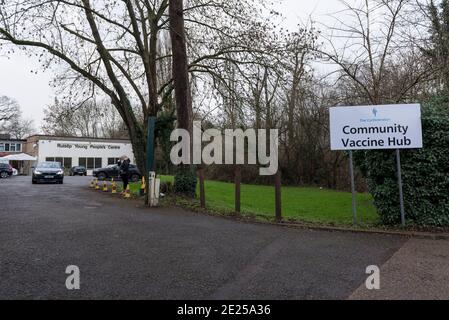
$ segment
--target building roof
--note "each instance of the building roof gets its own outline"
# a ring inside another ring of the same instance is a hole
[[[130,139],[117,139],[99,138],[89,137],[67,136],[56,136],[50,135],[38,134],[36,135],[32,135],[27,138],[27,141],[31,139],[31,138],[35,138],[37,140],[54,140],[75,141],[83,141],[92,142],[99,141],[97,142],[126,143],[131,143]]]
[[[24,143],[28,141],[24,139],[19,139],[3,138],[1,135],[0,138],[0,143],[9,142],[20,142]]]

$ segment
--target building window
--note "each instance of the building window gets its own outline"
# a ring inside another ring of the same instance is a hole
[[[95,169],[94,166],[94,158],[87,158],[87,169]]]
[[[63,164],[64,168],[69,169],[72,167],[72,158],[64,158],[63,160]]]
[[[108,158],[108,165],[113,165],[117,164],[120,159],[121,158]]]
[[[21,152],[22,148],[22,145],[19,143],[0,143],[0,151],[20,152]]]
[[[83,167],[87,168],[86,159],[87,158],[79,158],[79,166],[83,166]]]
[[[55,162],[58,162],[62,167],[64,159],[65,158],[60,157],[56,157],[55,160]]]
[[[22,145],[19,143],[12,143],[11,146],[11,151],[19,152],[22,151]]]
[[[72,164],[72,158],[53,157],[52,157],[46,157],[46,161],[51,162],[56,162],[60,163],[63,167],[68,169],[71,168]]]
[[[79,165],[82,166],[86,167],[87,170],[97,169],[102,167],[102,158],[79,158]]]
[[[101,168],[102,166],[102,158],[95,158],[95,168]]]

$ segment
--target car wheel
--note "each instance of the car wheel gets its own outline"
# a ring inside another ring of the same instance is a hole
[[[37,184],[37,181],[36,180],[32,180],[32,184]]]
[[[9,175],[7,172],[3,171],[1,172],[0,173],[0,178],[7,178]]]
[[[138,182],[140,180],[140,176],[136,174],[131,175],[131,179],[130,177],[131,182]]]

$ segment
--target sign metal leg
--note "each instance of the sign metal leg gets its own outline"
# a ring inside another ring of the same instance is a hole
[[[357,214],[356,197],[355,182],[355,178],[353,160],[353,152],[351,149],[349,152],[349,165],[351,181],[352,202],[353,224],[357,226],[358,221],[357,220]]]
[[[402,174],[401,167],[401,163],[400,150],[396,148],[396,155],[397,169],[397,173],[399,192],[400,204],[401,222],[402,226],[406,226],[405,213],[404,202],[403,191]]]

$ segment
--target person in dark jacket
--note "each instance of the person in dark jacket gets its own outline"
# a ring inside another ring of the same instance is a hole
[[[123,184],[123,191],[125,191],[129,183],[129,170],[130,160],[127,156],[123,156],[120,163],[120,174]]]

